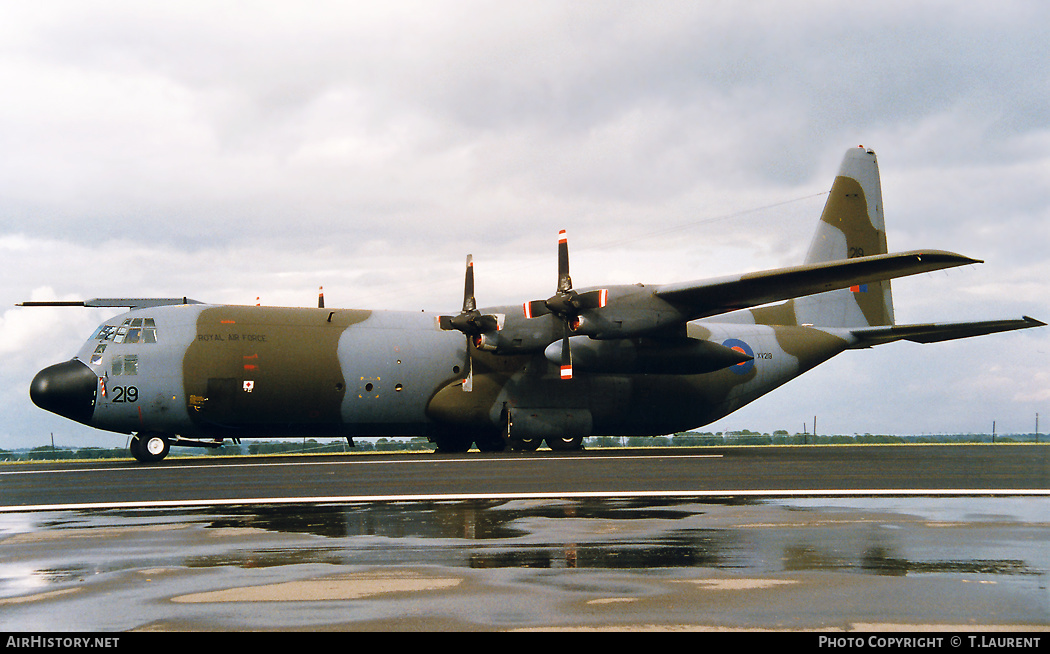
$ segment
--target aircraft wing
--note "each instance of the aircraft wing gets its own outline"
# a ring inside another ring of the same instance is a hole
[[[852,330],[852,334],[859,339],[853,348],[864,348],[900,340],[906,340],[918,343],[931,343],[1001,332],[1043,326],[1047,324],[1025,315],[1022,319],[969,322],[920,324],[862,328]]]
[[[22,307],[46,307],[67,306],[90,307],[94,308],[103,307],[136,309],[160,306],[187,304],[201,304],[201,302],[183,297],[181,298],[98,298],[82,301],[26,301],[15,305]]]
[[[662,285],[655,290],[656,296],[680,308],[692,320],[787,299],[820,293],[867,283],[982,262],[982,261],[937,249],[860,257],[837,261],[816,263],[706,280]]]

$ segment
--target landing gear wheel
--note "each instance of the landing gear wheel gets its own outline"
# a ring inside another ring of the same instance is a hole
[[[512,450],[519,451],[533,451],[537,450],[542,440],[538,438],[531,438],[529,439],[510,439],[509,443]]]
[[[129,447],[131,453],[136,460],[143,463],[151,463],[158,462],[165,458],[170,450],[170,440],[166,435],[158,433],[144,433],[134,435],[131,440]]]
[[[509,408],[505,404],[500,417],[502,428],[502,433],[501,437],[508,445],[511,450],[516,451],[535,451],[539,446],[543,439],[538,437],[524,438],[518,438],[512,435],[513,427]]]
[[[554,451],[572,451],[583,450],[582,446],[583,436],[570,437],[564,436],[562,437],[550,437],[546,438],[547,445]]]

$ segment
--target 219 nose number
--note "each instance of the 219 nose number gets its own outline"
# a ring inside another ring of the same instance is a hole
[[[113,395],[111,401],[115,403],[132,403],[137,402],[138,396],[138,389],[134,386],[128,386],[124,387],[120,386],[115,386],[112,390]]]

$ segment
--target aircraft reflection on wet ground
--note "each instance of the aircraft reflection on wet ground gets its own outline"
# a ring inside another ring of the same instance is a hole
[[[640,537],[645,530],[617,529],[620,537],[603,538],[599,533],[572,543],[556,537],[553,542],[535,542],[541,521],[606,521],[615,522],[676,521],[705,514],[705,507],[758,505],[758,501],[726,499],[718,502],[630,500],[601,500],[535,504],[496,501],[450,502],[425,502],[311,507],[269,506],[235,511],[225,510],[209,524],[209,528],[248,527],[337,538],[372,536],[402,541],[397,556],[415,561],[480,568],[504,567],[629,569],[689,567],[740,569],[755,566],[756,543],[738,529],[686,527]],[[910,561],[884,542],[867,542],[850,551],[802,541],[785,545],[777,559],[784,570],[852,570],[884,575],[903,575],[911,573],[969,573],[1011,575],[1042,575],[1043,571],[1032,569],[1023,559],[987,559]],[[240,565],[259,566],[304,562],[377,565],[391,563],[391,546],[385,541],[372,547],[354,546],[352,556],[340,546],[246,554],[243,560],[202,558],[187,560],[189,566]]]
[[[292,614],[287,602],[255,602],[232,623],[218,623],[206,607],[177,599],[222,588],[250,588],[263,582],[298,583],[335,576],[426,570],[465,582],[460,591],[411,599],[395,594],[369,600],[364,614],[388,628],[411,606],[416,615],[453,615],[471,628],[514,627],[493,608],[478,613],[478,598],[462,589],[476,587],[520,603],[527,594],[592,595],[591,603],[625,592],[634,599],[669,595],[668,584],[697,586],[712,579],[764,580],[808,588],[806,600],[748,602],[722,617],[737,624],[763,625],[777,605],[776,624],[792,624],[783,607],[800,603],[799,624],[824,624],[819,605],[840,624],[851,608],[827,590],[828,580],[860,586],[856,609],[870,622],[885,614],[900,620],[899,592],[869,580],[893,578],[917,595],[956,592],[949,604],[933,604],[931,619],[951,623],[987,615],[987,606],[1008,607],[1011,623],[1050,625],[1050,551],[1050,500],[1045,498],[825,499],[807,500],[576,500],[454,501],[219,507],[209,510],[130,510],[46,512],[0,515],[0,629],[47,619],[70,620],[70,629],[127,629],[158,624],[165,628],[250,628],[275,624],[286,627],[342,624],[360,628],[365,618],[351,617],[359,604],[315,603]],[[712,607],[726,606],[723,600],[669,613],[666,620],[695,624],[717,619]],[[116,616],[90,613],[91,594],[100,593],[141,609]],[[613,620],[647,625],[654,617],[622,607]],[[553,619],[574,626],[592,619],[556,611]],[[924,619],[922,607],[908,607],[906,615]]]
[[[292,531],[332,537],[377,537],[400,540],[399,555],[446,565],[460,565],[476,568],[511,567],[556,568],[560,567],[621,569],[700,566],[719,567],[726,553],[734,548],[719,530],[691,529],[651,535],[636,542],[630,533],[620,538],[566,542],[563,534],[552,542],[537,542],[535,528],[552,521],[673,521],[703,513],[696,503],[614,501],[582,501],[537,504],[476,501],[316,507],[307,515],[292,507],[269,507],[262,511],[255,509],[238,517],[227,511],[210,526],[249,526],[280,531]],[[390,562],[390,549],[386,542],[373,548],[355,548],[354,563],[378,564]],[[319,552],[332,563],[331,552]]]
[[[756,525],[728,528],[666,527],[686,518],[698,518],[715,507],[760,505],[764,502],[744,500],[713,502],[597,500],[550,503],[487,501],[386,503],[348,505],[228,507],[186,516],[177,511],[109,511],[100,515],[75,512],[50,516],[37,527],[49,530],[118,524],[128,525],[175,521],[199,522],[207,529],[253,529],[320,536],[336,543],[286,548],[244,549],[218,554],[188,554],[182,563],[189,567],[243,566],[262,567],[309,563],[376,565],[411,562],[474,567],[606,568],[613,569],[684,567],[706,567],[728,569],[780,567],[785,570],[852,570],[885,575],[916,573],[970,573],[1012,575],[1039,575],[1045,573],[1021,559],[990,558],[910,560],[885,539],[866,534],[845,540],[854,546],[844,549],[840,538],[826,545],[793,535],[773,557],[762,555],[769,548],[755,541]],[[606,523],[604,528],[562,531],[559,523]],[[73,571],[50,570],[41,573],[54,580],[76,575]],[[799,525],[781,524],[777,534],[797,531]],[[630,523],[650,523],[650,527],[629,527]],[[855,530],[852,520],[843,527]]]

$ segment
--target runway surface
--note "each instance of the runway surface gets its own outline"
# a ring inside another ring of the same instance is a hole
[[[1050,629],[1050,477],[1045,446],[828,447],[585,452],[578,456],[465,455],[448,457],[406,456],[172,460],[150,468],[117,462],[0,466],[0,631],[248,630],[775,630],[861,632],[936,630],[956,634],[1002,630],[1040,632]]]
[[[0,511],[88,507],[185,506],[225,504],[430,499],[617,497],[801,496],[869,493],[943,495],[992,494],[1050,494],[1050,445],[824,446],[594,450],[570,454],[516,453],[443,455],[426,454],[168,459],[150,466],[129,462],[76,462],[0,466]]]

